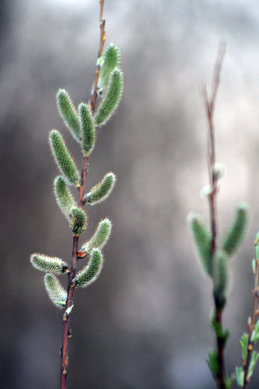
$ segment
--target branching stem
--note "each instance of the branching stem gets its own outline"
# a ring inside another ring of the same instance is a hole
[[[72,332],[70,327],[71,313],[73,305],[73,297],[76,285],[75,280],[77,266],[78,260],[78,250],[79,236],[74,233],[73,239],[73,243],[72,258],[71,267],[68,273],[68,279],[67,296],[66,309],[63,318],[64,327],[63,336],[63,340],[61,352],[60,382],[60,389],[66,389],[67,375],[69,361],[68,358],[68,347]],[[86,180],[88,168],[88,159],[85,155],[82,168],[80,185],[78,189],[79,193],[78,207],[82,209],[84,204],[83,200]],[[105,21],[103,17],[104,0],[100,0],[100,44],[98,54],[98,59],[102,56],[103,48],[106,39],[105,26]],[[90,105],[93,112],[94,112],[96,106],[97,94],[97,89],[100,67],[99,61],[97,59],[97,62],[93,92],[91,98]]]
[[[213,261],[217,248],[217,220],[216,207],[217,185],[217,181],[214,168],[216,159],[215,152],[214,119],[213,121],[216,97],[220,81],[220,74],[226,46],[225,43],[221,43],[219,49],[217,60],[215,65],[212,83],[211,97],[209,99],[207,92],[206,87],[203,88],[203,94],[208,124],[208,168],[211,191],[209,198],[210,217],[211,235],[211,260]],[[216,377],[217,385],[219,389],[226,389],[225,378],[224,348],[224,340],[218,335],[216,335],[217,354],[219,371]],[[222,325],[222,316],[223,308],[221,303],[214,296],[215,316],[216,323],[221,329]]]

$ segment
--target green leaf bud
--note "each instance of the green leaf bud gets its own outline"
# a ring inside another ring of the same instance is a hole
[[[226,300],[226,296],[229,283],[228,259],[226,252],[222,250],[218,250],[215,255],[213,259],[213,282],[214,288],[213,292],[215,297],[222,308],[224,307]]]
[[[248,209],[246,204],[244,203],[240,203],[237,208],[236,213],[235,219],[226,236],[224,240],[222,245],[222,249],[229,255],[232,255],[238,248],[245,234],[248,220]]]
[[[247,379],[249,381],[253,374],[256,364],[259,359],[259,355],[255,350],[253,351],[252,352],[251,357],[248,370]]]
[[[234,373],[232,373],[231,376],[229,376],[225,377],[225,383],[226,389],[231,389],[233,386],[235,382],[236,378],[236,374]]]
[[[208,355],[207,363],[210,369],[213,376],[218,376],[220,369],[218,361],[218,355],[216,351],[217,350],[213,350],[209,352]]]
[[[214,312],[211,319],[211,326],[215,333],[217,338],[222,340],[222,347],[225,347],[226,344],[230,334],[229,330],[227,329],[224,330],[221,323],[220,323],[216,320],[216,316],[215,312]]]
[[[76,206],[76,204],[72,195],[65,181],[62,176],[59,176],[55,178],[54,183],[54,191],[57,203],[60,208],[61,212],[70,220],[71,207],[72,208]]]
[[[214,167],[213,165],[213,171],[214,177],[217,181],[218,180],[224,177],[226,172],[226,169],[224,165],[220,163],[215,163]]]
[[[255,343],[259,341],[259,321],[257,321],[254,327],[251,338],[251,341]]]
[[[83,103],[81,103],[78,108],[80,116],[80,121],[82,137],[82,148],[84,155],[89,156],[93,150],[95,143],[95,128],[93,116],[91,110],[87,104]]]
[[[89,263],[82,270],[77,273],[76,278],[76,284],[81,287],[86,287],[88,286],[96,280],[100,274],[103,266],[103,256],[100,250],[95,248],[92,251]]]
[[[206,199],[210,197],[212,195],[213,191],[213,190],[210,185],[207,185],[203,187],[200,193],[202,199]]]
[[[61,285],[56,276],[52,275],[54,274],[47,274],[45,275],[44,280],[45,287],[47,292],[50,299],[53,303],[55,305],[59,308],[61,309],[65,307],[66,305],[67,293],[63,287]]]
[[[45,272],[49,272],[53,273],[60,274],[64,273],[68,268],[68,264],[61,259],[56,257],[51,257],[41,254],[36,253],[31,255],[30,259],[33,266],[35,268],[38,270]]]
[[[123,73],[118,69],[116,68],[112,71],[109,84],[107,88],[107,91],[96,113],[95,117],[95,121],[98,126],[104,125],[111,117],[117,108],[122,95],[123,87]]]
[[[107,218],[106,218],[101,221],[100,221],[98,226],[94,234],[89,241],[85,243],[82,247],[80,251],[86,251],[87,255],[91,253],[93,249],[97,248],[102,249],[107,242],[110,236],[111,232],[112,225],[111,221]]]
[[[244,383],[244,371],[243,367],[236,367],[236,381],[238,386],[243,387]]]
[[[69,95],[67,91],[63,89],[59,89],[57,93],[57,104],[58,110],[65,124],[69,130],[76,141],[80,142],[81,133],[80,130],[80,124],[78,116],[75,108]]]
[[[203,222],[201,220],[199,214],[191,213],[188,218],[189,225],[192,232],[197,251],[199,255],[203,268],[208,275],[212,276],[211,255],[211,236]]]
[[[118,47],[112,43],[111,42],[103,54],[100,63],[101,67],[98,80],[98,88],[101,92],[106,88],[109,83],[111,73],[114,69],[119,67],[120,63],[120,51]]]
[[[52,130],[49,136],[49,140],[52,153],[59,169],[69,183],[78,187],[80,180],[80,176],[75,164],[72,158],[69,153],[62,136],[58,130]]]
[[[108,198],[115,185],[116,181],[116,177],[114,173],[110,172],[103,177],[102,181],[95,186],[91,188],[90,192],[86,194],[86,200],[88,204],[93,205],[101,202]]]
[[[242,354],[243,362],[246,362],[247,358],[248,350],[248,339],[249,337],[247,333],[244,333],[241,338],[240,341],[241,350]]]
[[[73,309],[74,305],[73,303],[70,307],[68,307],[64,313],[64,316],[63,317],[67,319],[68,317],[71,313]]]
[[[82,233],[82,232],[86,230],[87,222],[87,218],[86,214],[82,209],[75,207],[74,206],[71,210],[70,217],[70,225],[74,233],[78,235]]]

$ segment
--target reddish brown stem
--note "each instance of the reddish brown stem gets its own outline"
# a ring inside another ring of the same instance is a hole
[[[83,208],[83,201],[85,185],[87,174],[87,164],[88,158],[86,155],[84,158],[82,171],[81,176],[81,180],[79,190],[79,197],[78,206],[81,208]]]
[[[225,51],[225,45],[223,42],[219,48],[218,56],[214,70],[212,85],[211,97],[209,99],[205,86],[203,89],[204,103],[205,103],[208,126],[208,163],[209,179],[211,190],[209,198],[210,219],[211,233],[211,261],[213,261],[217,248],[217,219],[216,206],[217,186],[217,182],[214,169],[216,159],[215,152],[215,146],[214,125],[213,118],[216,98],[220,80],[220,74]],[[224,346],[224,341],[221,336],[216,335],[217,356],[218,360],[219,371],[216,377],[217,385],[219,389],[226,389],[225,380]],[[221,304],[214,295],[215,317],[215,321],[219,328],[222,328],[222,314],[223,310],[222,303]]]
[[[73,237],[73,242],[72,259],[70,271],[68,273],[68,281],[67,296],[66,309],[65,313],[63,317],[64,328],[63,335],[63,340],[61,352],[60,384],[60,389],[66,389],[67,375],[69,361],[68,358],[68,352],[69,340],[72,334],[70,326],[72,306],[73,306],[73,297],[75,289],[76,284],[75,279],[78,260],[78,248],[79,238],[75,233]],[[80,185],[78,189],[79,191],[78,207],[82,209],[85,202],[83,201],[84,195],[87,172],[88,157],[85,155],[82,168]],[[98,55],[98,60],[102,54],[105,41],[106,37],[105,28],[105,21],[103,18],[103,14],[104,0],[100,0],[100,43]],[[95,75],[94,88],[90,105],[93,112],[94,112],[96,106],[97,94],[97,90],[100,67],[97,60],[96,74]]]
[[[73,235],[73,244],[72,261],[70,273],[68,275],[68,294],[66,306],[66,310],[63,316],[64,329],[63,336],[63,342],[61,354],[61,380],[60,389],[66,389],[66,384],[68,365],[68,348],[69,338],[71,337],[70,322],[71,315],[71,311],[69,312],[73,304],[73,296],[76,284],[75,281],[75,276],[77,264],[77,260],[78,242],[79,239],[77,235]]]

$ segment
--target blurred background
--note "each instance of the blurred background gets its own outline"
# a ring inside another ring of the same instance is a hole
[[[212,303],[210,282],[204,275],[195,255],[186,222],[186,215],[192,210],[200,212],[208,222],[208,205],[200,196],[200,190],[207,182],[206,158],[207,126],[200,89],[205,83],[209,86],[220,40],[226,40],[227,48],[215,113],[217,160],[227,166],[227,174],[220,184],[218,215],[221,237],[232,222],[236,205],[241,200],[248,202],[251,211],[249,229],[244,243],[232,262],[232,286],[224,317],[224,325],[232,330],[227,350],[227,368],[230,373],[241,360],[238,340],[247,327],[247,318],[252,312],[252,286],[251,261],[254,255],[253,241],[259,226],[259,51],[258,39],[259,11],[257,0],[216,1],[160,0],[105,0],[107,42],[116,42],[122,50],[122,66],[125,76],[125,91],[118,112],[108,124],[100,130],[95,151],[91,157],[87,188],[91,189],[110,169],[117,174],[118,181],[112,196],[101,205],[89,208],[89,227],[83,239],[90,237],[100,219],[109,216],[113,222],[112,238],[105,248],[105,265],[99,281],[76,294],[72,320],[73,335],[70,346],[69,388],[114,389],[206,389],[215,387],[205,361],[208,350],[213,347],[214,339],[209,325]],[[61,86],[69,91],[76,105],[88,100],[94,77],[99,40],[99,0],[0,0],[0,92],[1,228],[1,308],[0,387],[4,389],[53,389],[59,386],[59,356],[62,334],[62,316],[49,301],[43,286],[43,274],[32,268],[29,259],[31,253],[38,252],[61,257],[69,263],[72,247],[70,229],[56,205],[52,188],[57,169],[49,152],[48,133],[53,127],[61,130],[79,166],[82,162],[79,148],[70,136],[56,110],[55,93]],[[250,387],[255,389],[259,384],[259,368]]]

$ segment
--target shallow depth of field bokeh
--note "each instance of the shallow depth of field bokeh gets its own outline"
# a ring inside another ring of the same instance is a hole
[[[217,159],[227,166],[227,174],[220,184],[218,215],[221,237],[231,222],[236,204],[243,199],[248,203],[251,211],[248,235],[232,263],[232,286],[223,322],[232,331],[227,351],[228,371],[241,363],[239,340],[247,325],[247,320],[252,308],[252,286],[251,265],[254,235],[259,229],[259,53],[258,38],[259,10],[256,0],[223,1],[137,0],[105,0],[107,42],[116,42],[122,49],[122,65],[125,76],[125,92],[118,112],[105,128],[100,129],[96,148],[91,158],[87,187],[95,185],[109,169],[117,174],[117,184],[113,194],[105,203],[88,209],[90,222],[87,234],[91,235],[99,220],[107,216],[114,222],[112,237],[104,251],[106,260],[101,278],[91,286],[76,293],[72,322],[73,335],[70,350],[69,388],[116,389],[204,389],[215,388],[204,358],[214,341],[209,325],[211,309],[211,287],[196,258],[186,223],[186,215],[193,210],[201,212],[208,221],[208,208],[199,191],[207,182],[206,162],[207,126],[200,88],[205,83],[209,86],[220,40],[228,42],[215,114]],[[1,236],[2,244],[1,274],[0,389],[53,389],[58,387],[59,352],[62,332],[62,316],[49,301],[43,286],[43,274],[33,269],[29,261],[30,254],[36,251],[70,260],[72,245],[71,233],[55,202],[52,188],[57,169],[49,152],[48,133],[53,127],[61,130],[80,167],[80,150],[65,128],[56,110],[55,95],[59,87],[69,90],[75,103],[88,100],[94,76],[99,40],[98,18],[99,1],[95,0],[0,0],[0,82]],[[259,386],[259,369],[250,388]]]

